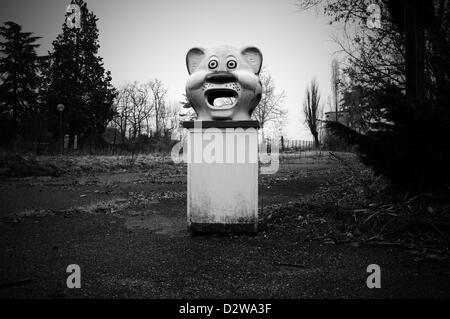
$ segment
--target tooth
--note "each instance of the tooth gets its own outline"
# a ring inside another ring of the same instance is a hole
[[[221,98],[216,98],[214,101],[214,106],[216,107],[220,107],[232,105],[234,104],[235,98],[227,97],[219,97]]]

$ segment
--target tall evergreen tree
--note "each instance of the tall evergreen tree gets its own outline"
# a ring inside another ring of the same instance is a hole
[[[38,99],[39,76],[38,71],[38,57],[36,53],[36,49],[39,45],[35,42],[40,38],[33,36],[31,32],[23,32],[21,26],[13,22],[9,21],[4,23],[0,28],[0,35],[2,39],[0,43],[0,137],[1,144],[5,146],[12,146],[19,135],[30,135],[30,124],[35,121],[39,112]]]
[[[80,9],[80,28],[70,26],[65,22],[70,13],[66,14],[62,32],[53,43],[53,51],[49,53],[48,67],[46,78],[48,89],[46,96],[50,127],[54,133],[58,134],[59,115],[56,106],[60,103],[65,104],[64,117],[64,132],[72,137],[77,133],[83,139],[97,137],[103,132],[107,124],[114,116],[113,103],[116,92],[111,83],[111,73],[105,70],[102,59],[98,54],[99,44],[97,23],[98,19],[93,12],[89,11],[85,2],[81,0],[76,0],[71,3],[78,5]]]

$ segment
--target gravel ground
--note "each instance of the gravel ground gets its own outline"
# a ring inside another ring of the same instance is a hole
[[[185,167],[166,167],[162,170],[111,173],[107,172],[75,176],[16,178],[3,179],[0,183],[0,298],[278,298],[445,298],[450,296],[450,264],[448,260],[418,260],[404,250],[394,247],[367,247],[351,243],[333,243],[318,241],[305,237],[303,230],[296,227],[264,228],[256,235],[215,235],[193,236],[186,231],[186,182]],[[297,200],[314,192],[322,186],[326,177],[322,172],[340,164],[325,162],[294,162],[284,164],[276,175],[264,176],[260,179],[260,207]],[[81,269],[81,289],[66,289],[66,266],[77,263]],[[366,284],[368,264],[378,264],[381,268],[381,289],[369,289]]]

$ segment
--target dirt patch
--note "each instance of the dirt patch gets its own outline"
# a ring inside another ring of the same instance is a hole
[[[159,235],[166,235],[178,237],[184,237],[190,235],[186,227],[186,218],[179,218],[169,217],[159,214],[149,214],[142,216],[137,216],[127,217],[125,223],[125,227],[130,230],[140,229],[144,229]]]
[[[62,172],[58,167],[49,162],[43,163],[38,161],[34,158],[17,155],[10,156],[2,156],[0,159],[0,176],[13,177],[38,176],[59,176]]]

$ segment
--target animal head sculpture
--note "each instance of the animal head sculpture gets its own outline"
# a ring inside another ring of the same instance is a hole
[[[262,55],[258,48],[252,47],[246,47],[240,50],[230,46],[220,46],[207,50],[200,48],[193,48],[187,52],[186,60],[189,76],[186,86],[186,95],[198,116],[198,120],[250,120],[251,115],[261,99],[262,89],[259,74],[262,64]]]

